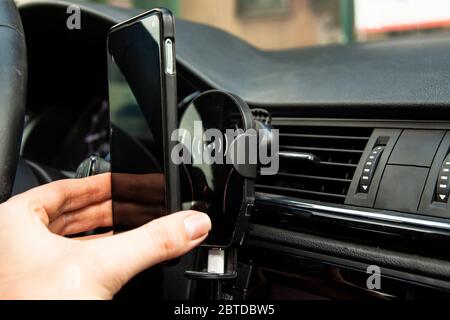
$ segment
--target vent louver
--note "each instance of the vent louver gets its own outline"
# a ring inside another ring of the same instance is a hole
[[[373,129],[369,128],[330,126],[307,126],[275,125],[274,127],[280,131],[280,169],[278,174],[274,176],[262,176],[258,177],[256,188],[257,192],[277,194],[304,199],[335,203],[344,203],[347,192],[357,166]],[[296,153],[309,153],[320,159],[320,162],[306,161],[295,157]]]

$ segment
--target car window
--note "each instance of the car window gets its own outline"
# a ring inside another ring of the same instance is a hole
[[[262,49],[272,50],[294,48],[340,43],[375,41],[391,38],[400,38],[418,36],[428,36],[432,34],[449,33],[450,29],[450,1],[446,0],[292,0],[223,0],[219,1],[203,0],[84,0],[92,2],[103,3],[124,7],[134,7],[148,9],[158,6],[166,7],[172,10],[177,17],[214,26],[225,30]]]

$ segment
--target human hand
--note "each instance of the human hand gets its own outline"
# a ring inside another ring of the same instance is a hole
[[[206,214],[191,211],[181,212],[162,217],[136,229],[116,235],[106,234],[81,238],[68,238],[63,236],[92,230],[99,227],[111,226],[112,221],[110,173],[87,178],[64,180],[38,187],[14,197],[0,205],[0,298],[7,299],[110,299],[133,276],[151,266],[184,254],[198,245],[206,238],[212,224]]]

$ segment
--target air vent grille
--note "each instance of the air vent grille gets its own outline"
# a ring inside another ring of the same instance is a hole
[[[280,125],[276,126],[280,133],[280,170],[276,176],[260,176],[257,181],[256,190],[260,192],[279,194],[297,198],[336,203],[343,203],[355,171],[367,143],[373,130],[372,128],[367,128],[331,126],[290,126]],[[303,161],[294,155],[300,153],[309,153],[320,159],[320,162]]]

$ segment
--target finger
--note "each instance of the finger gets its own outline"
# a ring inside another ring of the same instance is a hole
[[[70,212],[64,213],[49,223],[48,227],[51,232],[61,235],[69,235],[89,231],[101,227],[108,227],[112,226],[112,217],[111,200],[105,200],[107,201]]]
[[[92,235],[80,237],[73,238],[71,239],[83,241],[89,240],[93,240],[102,238],[109,237],[113,235],[113,231],[109,231],[104,233]]]
[[[74,211],[93,204],[105,201],[111,198],[111,182],[110,173],[79,179],[68,179],[58,181],[32,189],[15,197],[11,201],[21,201],[26,200],[30,202],[36,203],[44,207],[50,221],[55,220],[62,212]]]
[[[165,193],[165,178],[163,174],[146,174],[142,175],[114,173],[112,176],[114,198],[123,201],[134,201],[154,203],[164,203]]]
[[[104,281],[107,283],[116,283],[114,290],[119,290],[121,286],[129,280],[135,275],[151,266],[170,259],[177,257],[186,253],[198,245],[206,238],[208,233],[211,228],[211,222],[208,216],[205,214],[193,211],[185,211],[166,216],[155,220],[139,228],[108,238],[97,239],[89,243],[93,252],[97,264],[103,268],[105,277]]]

